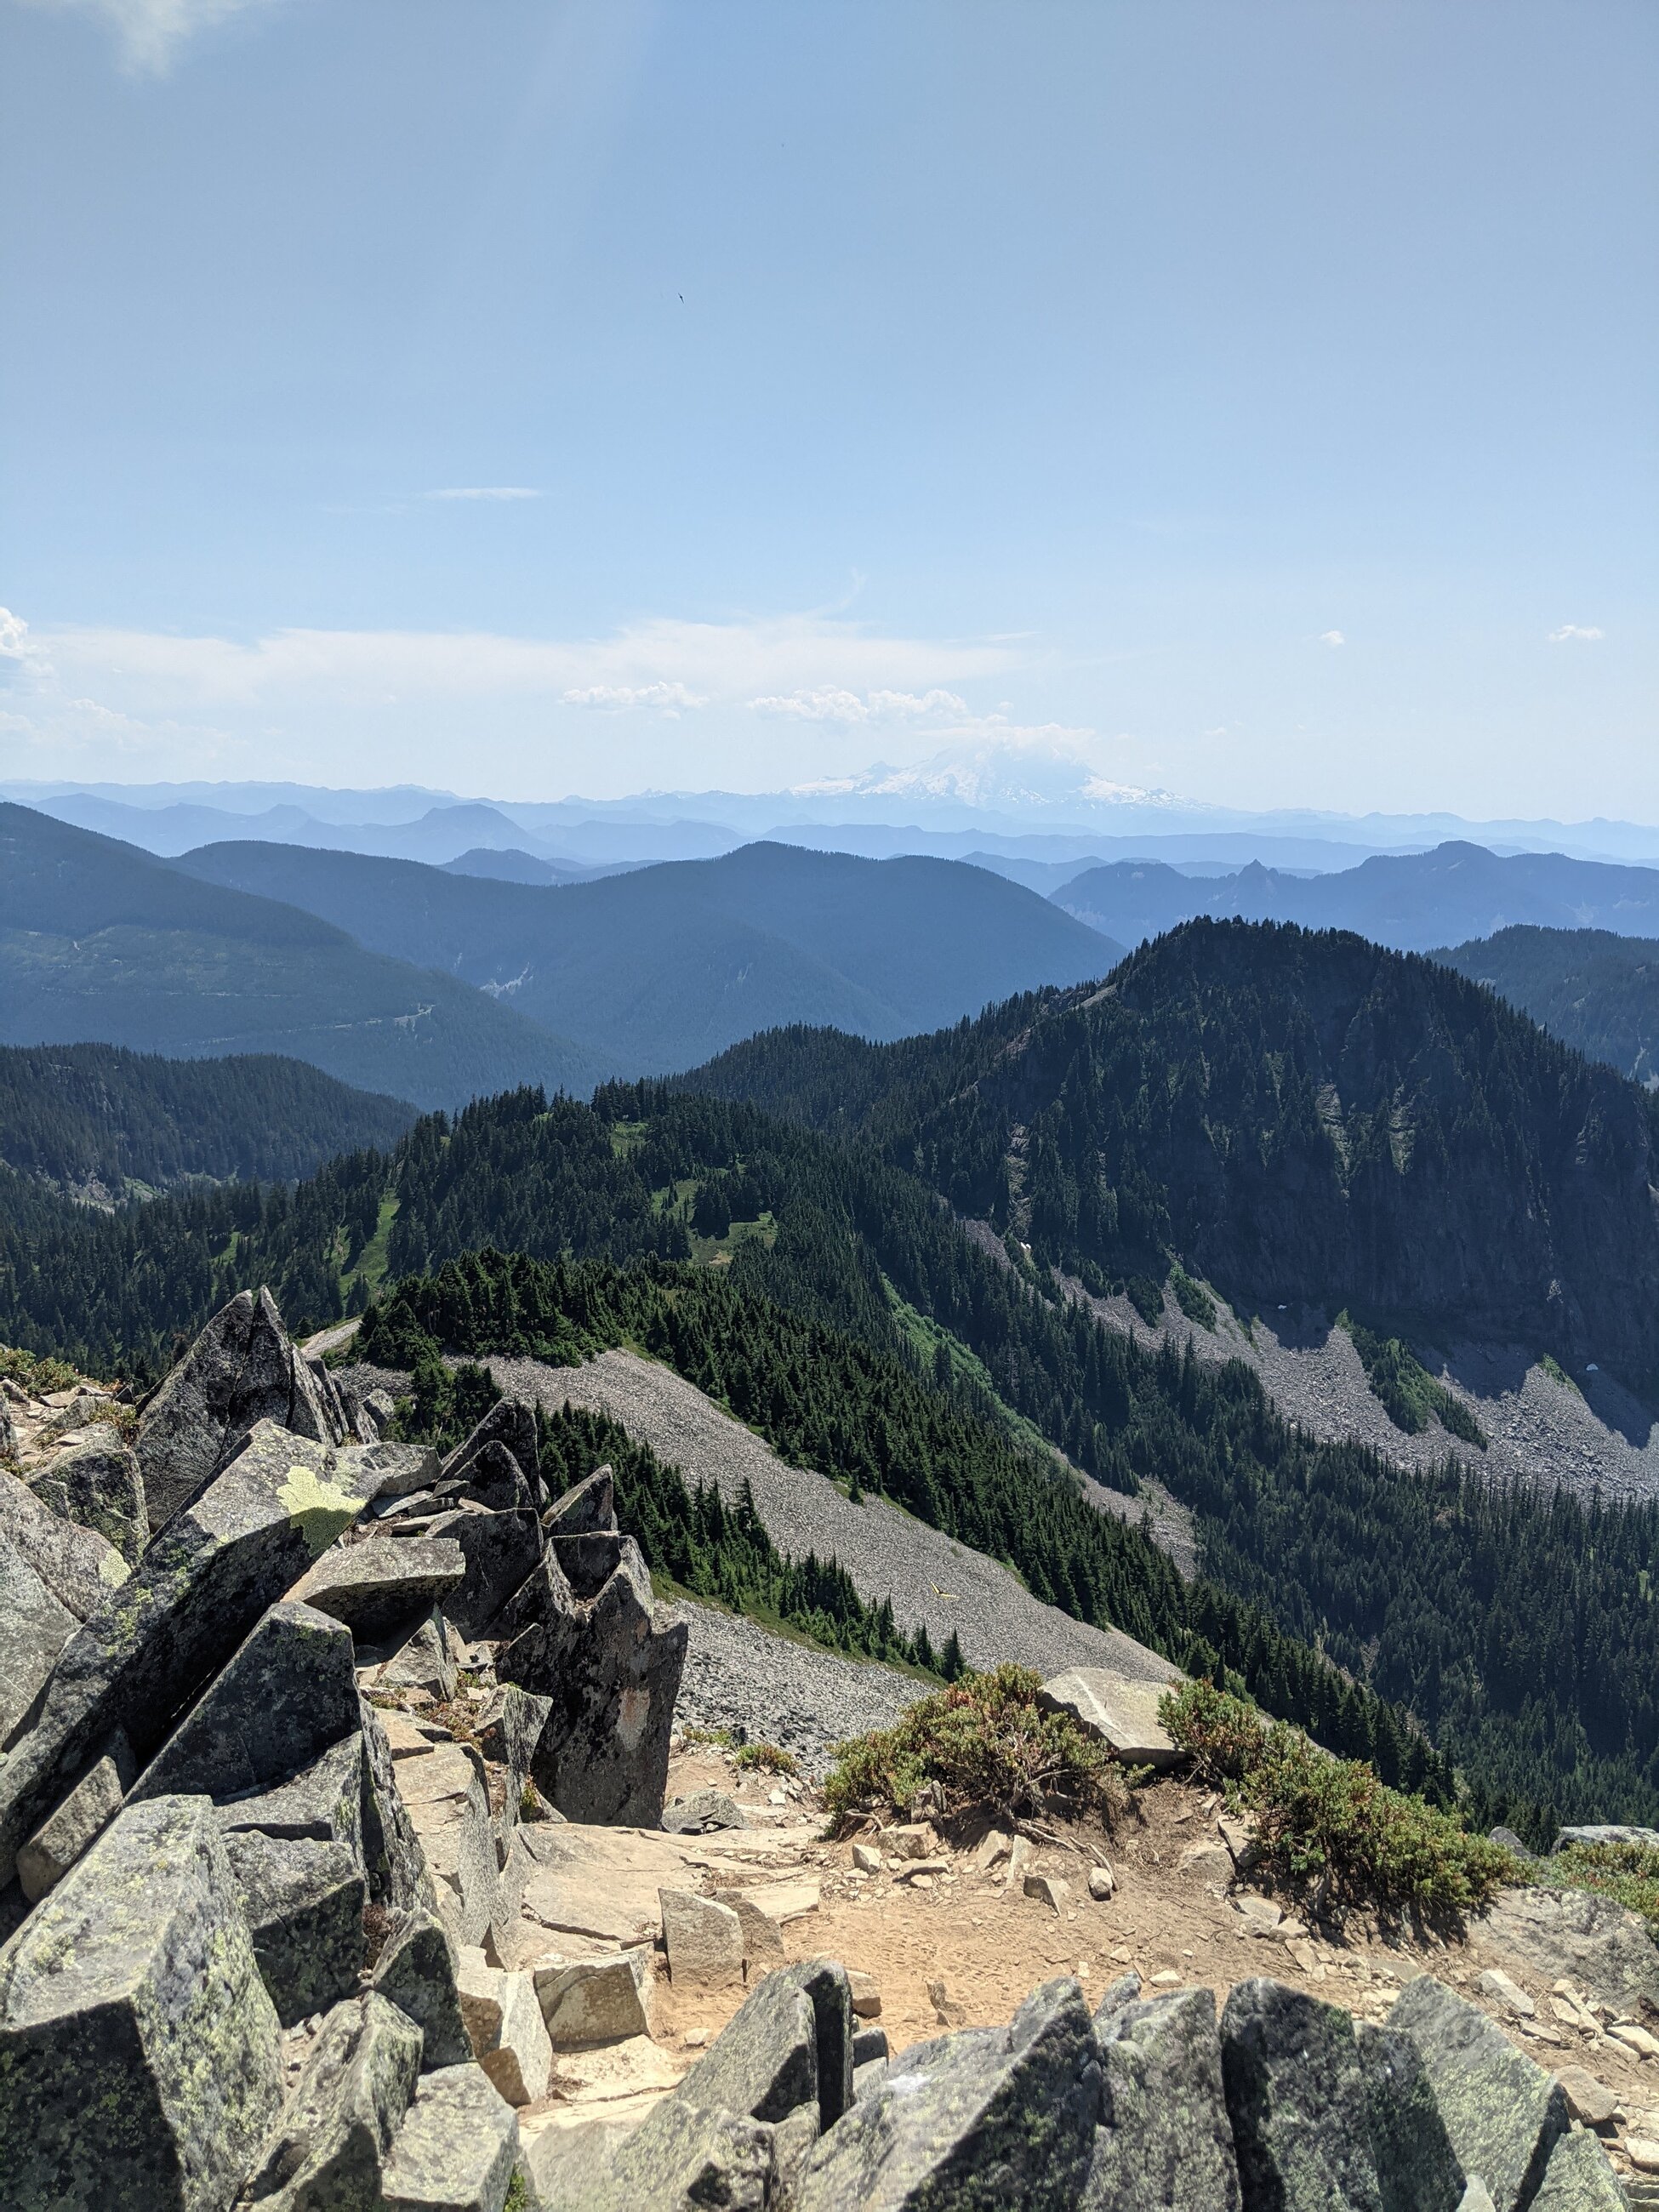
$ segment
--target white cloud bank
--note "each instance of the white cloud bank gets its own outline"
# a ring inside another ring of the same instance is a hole
[[[446,501],[514,502],[540,500],[544,494],[538,489],[521,486],[486,486],[483,487],[454,487],[433,489],[425,495],[429,499]]]
[[[1340,629],[1330,629],[1320,634],[1320,641],[1334,649],[1346,646],[1346,641],[1345,635]]]
[[[1595,642],[1603,640],[1604,631],[1599,627],[1565,623],[1547,634],[1547,641],[1553,643],[1573,642]]]
[[[936,737],[980,726],[958,685],[1006,678],[1025,653],[1006,641],[888,636],[843,616],[817,611],[719,623],[651,617],[593,638],[549,639],[476,631],[279,629],[250,640],[91,626],[32,630],[21,617],[0,610],[0,772],[27,776],[265,774],[279,757],[287,773],[337,781],[348,761],[352,776],[455,782],[459,745],[476,781],[531,791],[628,790],[659,777],[700,785],[741,775],[763,789],[850,762],[843,747],[872,724]],[[619,725],[597,748],[595,715]]]

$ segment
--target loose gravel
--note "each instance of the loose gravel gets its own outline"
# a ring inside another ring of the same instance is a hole
[[[877,1498],[854,1505],[829,1478],[786,1465],[769,1447],[668,1367],[617,1349],[577,1367],[557,1368],[532,1360],[493,1359],[487,1364],[501,1389],[556,1409],[564,1403],[604,1413],[692,1481],[713,1482],[733,1502],[747,1479],[763,1520],[780,1551],[836,1558],[868,1601],[890,1596],[896,1616],[908,1633],[923,1622],[938,1649],[955,1630],[969,1663],[981,1668],[1012,1660],[1048,1675],[1076,1666],[1109,1666],[1141,1680],[1173,1680],[1177,1672],[1161,1657],[1117,1631],[1094,1628],[1036,1600],[1014,1573]]]
[[[1483,1474],[1587,1493],[1597,1488],[1608,1501],[1646,1499],[1659,1495],[1659,1423],[1608,1374],[1585,1374],[1577,1388],[1558,1380],[1520,1347],[1463,1344],[1443,1352],[1419,1343],[1413,1347],[1428,1371],[1472,1411],[1489,1440],[1484,1451],[1452,1437],[1434,1419],[1414,1437],[1396,1428],[1371,1389],[1351,1338],[1319,1309],[1295,1306],[1255,1317],[1249,1334],[1231,1310],[1220,1304],[1213,1331],[1191,1322],[1167,1293],[1161,1322],[1149,1327],[1126,1297],[1094,1298],[1073,1281],[1067,1291],[1111,1327],[1152,1350],[1165,1340],[1180,1347],[1190,1341],[1198,1359],[1212,1365],[1236,1357],[1252,1367],[1282,1414],[1320,1439],[1358,1441],[1398,1465],[1425,1469],[1454,1454]]]
[[[740,1730],[748,1740],[772,1742],[793,1753],[815,1779],[828,1771],[836,1743],[892,1724],[904,1709],[935,1686],[885,1667],[850,1660],[772,1633],[754,1622],[688,1601],[673,1609],[690,1629],[687,1656],[675,1714],[676,1726]]]

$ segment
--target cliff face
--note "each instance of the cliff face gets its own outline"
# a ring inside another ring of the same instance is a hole
[[[982,1211],[1030,1243],[1037,1259],[1160,1275],[1170,1253],[1243,1304],[1303,1301],[1413,1319],[1443,1337],[1516,1340],[1580,1362],[1596,1358],[1644,1386],[1659,1362],[1659,1106],[1611,1069],[1586,1063],[1481,989],[1418,957],[1396,955],[1347,934],[1200,921],[1144,949],[1102,991],[1060,999],[992,1053],[974,1085],[924,1117],[915,1159],[963,1210]]]

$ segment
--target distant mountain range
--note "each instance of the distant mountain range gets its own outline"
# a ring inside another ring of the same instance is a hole
[[[693,1065],[757,1030],[806,1021],[884,1038],[951,1023],[1020,989],[1104,975],[1123,951],[1035,893],[981,868],[926,859],[874,861],[778,846],[753,845],[715,861],[664,864],[563,886],[500,879],[416,862],[259,842],[213,845],[171,862],[23,807],[0,805],[0,1042],[105,1042],[182,1055],[280,1051],[355,1084],[429,1108],[530,1082],[584,1094],[605,1077],[668,1072]]]
[[[772,844],[753,844],[715,860],[657,865],[557,890],[480,878],[398,861],[249,842],[210,846],[176,863],[197,878],[301,907],[338,926],[370,949],[465,981],[549,1029],[577,1040],[618,1073],[655,1073],[689,1066],[757,1030],[804,1021],[886,1039],[951,1022],[1018,989],[1103,975],[1123,950],[1031,891],[980,868],[928,859],[871,860]]]
[[[1073,875],[1051,894],[1054,902],[1086,924],[1133,945],[1199,916],[1295,921],[1306,928],[1345,928],[1400,950],[1422,950],[1492,933],[1519,922],[1554,929],[1594,927],[1623,934],[1659,936],[1659,870],[1577,860],[1557,853],[1498,856],[1476,845],[1455,842],[1418,855],[1375,855],[1352,868],[1307,878],[1254,865],[1231,875],[1208,878],[1188,876],[1154,862],[1121,862]]]
[[[0,805],[0,1043],[102,1042],[178,1056],[278,1053],[308,1062],[345,1082],[427,1107],[459,1104],[477,1093],[530,1082],[586,1092],[606,1070],[595,1058],[465,983],[366,950],[343,931],[292,905],[202,882],[136,848],[18,806]]]
[[[1375,852],[1422,851],[1449,840],[1479,842],[1498,851],[1558,851],[1581,857],[1659,865],[1659,827],[1615,820],[1468,819],[1446,812],[1349,815],[1313,809],[1250,810],[1211,805],[1118,781],[1079,743],[992,733],[911,765],[875,764],[858,775],[830,776],[763,793],[712,790],[638,793],[619,799],[487,799],[410,787],[353,792],[277,783],[150,785],[0,783],[0,794],[169,854],[204,842],[259,836],[445,863],[471,847],[518,848],[541,858],[587,864],[710,857],[755,839],[823,845],[881,858],[902,850],[956,858],[974,848],[1030,860],[1153,858],[1326,869]],[[379,833],[408,832],[403,842]]]

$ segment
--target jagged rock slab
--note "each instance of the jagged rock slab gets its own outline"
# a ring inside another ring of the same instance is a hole
[[[365,1700],[359,1700],[359,1711],[364,1764],[363,1856],[372,1899],[400,1914],[419,1908],[436,1911],[436,1892],[418,1838],[397,1783],[394,1757],[378,1711]]]
[[[361,1464],[379,1476],[375,1492],[376,1504],[396,1499],[402,1499],[430,1488],[438,1480],[440,1461],[435,1449],[429,1445],[375,1440],[366,1445]]]
[[[246,2186],[245,2194],[264,2212],[374,2212],[380,2201],[381,2166],[415,2095],[422,2051],[420,2028],[382,1996],[372,1992],[337,2005],[325,2018],[307,2055],[298,2082]]]
[[[571,1959],[556,1954],[537,1964],[532,1978],[553,2051],[578,2050],[651,2033],[654,1980],[648,1954],[639,1947],[607,1956]]]
[[[1579,2131],[1561,2137],[1552,2152],[1542,2185],[1529,2207],[1529,2212],[1626,2212],[1627,2202],[1601,2145],[1594,2135]]]
[[[61,1651],[80,1626],[73,1614],[64,1607],[8,1539],[0,1535],[0,1747],[9,1743],[27,1721],[52,1672]]]
[[[441,1477],[447,1480],[464,1476],[488,1446],[494,1444],[504,1447],[527,1477],[536,1471],[538,1456],[534,1407],[523,1399],[507,1397],[501,1400],[481,1419],[469,1436],[442,1461]]]
[[[421,2027],[424,2037],[422,2060],[423,2071],[468,2063],[473,2056],[471,2039],[464,2021],[458,1988],[459,1965],[456,1947],[439,1916],[420,1905],[408,1910],[388,1941],[374,1968],[372,1986]]]
[[[367,1679],[376,1692],[390,1692],[410,1688],[423,1690],[446,1704],[453,1698],[457,1685],[457,1656],[453,1640],[441,1612],[435,1609]]]
[[[105,2212],[118,2180],[121,2212],[224,2212],[276,2115],[283,2094],[277,2016],[262,1984],[210,1805],[173,1797],[125,1810],[0,1953],[0,2166],[9,2212]]]
[[[474,1729],[474,1737],[486,1758],[506,1766],[514,1777],[528,1777],[544,1729],[551,1709],[551,1700],[526,1691],[514,1682],[499,1686],[489,1696]]]
[[[665,1832],[683,1835],[701,1834],[723,1829],[741,1829],[749,1826],[743,1810],[727,1793],[711,1788],[697,1790],[690,1796],[674,1799],[665,1809],[659,1823]]]
[[[278,1784],[313,1764],[327,1748],[359,1729],[360,1712],[351,1633],[343,1625],[302,1603],[285,1600],[268,1608],[138,1779],[133,1793],[136,1802],[166,1794],[199,1793],[228,1800]]]
[[[465,1946],[460,1950],[458,1994],[473,2055],[504,2099],[515,2106],[534,2102],[545,2093],[552,2063],[551,2046],[531,1974],[489,1966],[481,1949]]]
[[[1611,1898],[1580,1889],[1555,1890],[1541,1887],[1501,1891],[1485,1913],[1470,1923],[1470,1938],[1478,1947],[1517,1962],[1550,1984],[1563,1978],[1616,2010],[1641,2013],[1646,2005],[1659,2009],[1659,1954],[1639,1917]]]
[[[613,1470],[607,1463],[574,1486],[554,1502],[544,1516],[544,1525],[550,1535],[571,1536],[590,1533],[617,1533]]]
[[[429,1536],[398,1540],[387,1535],[331,1548],[316,1561],[289,1593],[291,1598],[346,1625],[358,1641],[375,1644],[453,1591],[467,1573],[467,1561],[459,1543]]]
[[[1556,2142],[1568,2130],[1567,2108],[1561,2084],[1516,2050],[1486,2015],[1435,1978],[1425,1975],[1405,1987],[1391,2010],[1387,2025],[1412,2039],[1422,2058],[1453,2148],[1466,2174],[1482,2179],[1491,2194],[1497,2212],[1516,2212],[1529,2204],[1540,2185]]]
[[[502,1892],[483,1761],[467,1747],[453,1742],[436,1745],[429,1755],[400,1762],[396,1784],[435,1887],[439,1911],[458,1947],[479,1946],[491,1926],[502,1914]]]
[[[1045,1984],[1020,2007],[1008,2029],[968,2030],[915,2047],[893,2063],[881,2085],[820,2137],[798,2175],[794,2197],[795,2212],[891,2212],[935,2205],[1020,2206],[1024,2212],[1073,2212],[1084,2185],[1091,2156],[1102,2079],[1090,2016],[1076,1983],[1067,1979]]]
[[[208,1482],[233,1453],[238,1439],[267,1419],[287,1430],[295,1405],[295,1354],[269,1291],[239,1293],[209,1322],[149,1402],[140,1419],[136,1445],[152,1529],[159,1529]]]
[[[516,2115],[477,2064],[438,2069],[422,2077],[415,2100],[397,2134],[384,2167],[382,2212],[502,2212],[520,2153]]]
[[[1371,2145],[1383,2212],[1458,2212],[1467,2179],[1449,2138],[1424,2061],[1411,2039],[1396,2030],[1360,2021],[1357,2030],[1359,2057],[1365,2085]]]
[[[230,1656],[264,1611],[362,1511],[366,1501],[349,1451],[337,1453],[264,1423],[254,1431],[235,1459],[149,1547],[137,1570],[65,1644],[30,1729],[0,1770],[0,1887],[13,1873],[16,1848],[45,1815],[96,1741],[119,1726],[141,1761],[151,1755],[171,1717]]]
[[[366,1953],[363,1916],[368,1888],[360,1861],[343,1845],[266,1835],[258,1831],[232,1831],[223,1838],[260,1973],[283,2027],[328,2008],[356,1990]]]
[[[535,1493],[517,1457],[497,1440],[487,1441],[458,1478],[447,1477],[437,1485],[440,1497],[465,1497],[491,1511],[535,1510]]]
[[[552,1595],[543,1619],[525,1628],[497,1658],[498,1676],[551,1698],[554,1705],[538,1747],[533,1778],[544,1797],[570,1820],[650,1825],[659,1820],[664,1800],[673,1710],[684,1661],[688,1630],[655,1605],[645,1563],[632,1539],[626,1539],[622,1561],[592,1600]]]
[[[1089,1735],[1104,1743],[1126,1764],[1166,1769],[1176,1765],[1182,1754],[1158,1717],[1158,1705],[1170,1686],[1137,1679],[1108,1668],[1092,1667],[1071,1669],[1043,1683],[1038,1702],[1047,1710],[1068,1713]]]
[[[459,1546],[465,1565],[464,1577],[443,1596],[442,1611],[469,1641],[488,1633],[503,1606],[537,1570],[543,1554],[543,1540],[535,1513],[527,1509],[481,1513],[456,1510],[434,1517],[424,1532],[427,1539],[447,1540]]]
[[[58,1452],[33,1479],[34,1493],[59,1517],[93,1532],[115,1549],[130,1567],[135,1565],[150,1534],[142,1477],[135,1453],[108,1427],[101,1424],[74,1444]]]
[[[1649,1849],[1659,1849],[1659,1831],[1650,1827],[1605,1824],[1571,1826],[1559,1827],[1553,1849],[1558,1852],[1575,1844],[1634,1846]]]
[[[1223,2076],[1245,2205],[1274,2206],[1276,2212],[1381,2212],[1381,2197],[1370,2143],[1367,2097],[1352,2017],[1346,2012],[1275,1981],[1251,1978],[1232,1988],[1220,2023]]]
[[[743,1985],[744,1944],[741,1918],[732,1908],[691,1892],[665,1888],[659,1892],[659,1911],[671,1977],[678,1988],[715,1990]]]
[[[0,1537],[9,1543],[77,1623],[87,1620],[128,1577],[127,1564],[107,1540],[60,1516],[22,1480],[0,1468]]]
[[[361,1866],[363,1860],[364,1753],[360,1733],[355,1730],[301,1772],[274,1788],[228,1801],[216,1808],[222,1830],[226,1832],[256,1829],[273,1838],[337,1844],[344,1846]]]
[[[1080,2200],[1081,2212],[1134,2212],[1146,2203],[1168,2208],[1168,2212],[1240,2212],[1240,2185],[1223,2083],[1220,2043],[1213,1992],[1195,1988],[1103,2010],[1095,2021],[1103,2075],[1101,2110],[1088,2181]]]
[[[125,1791],[134,1779],[131,1755],[125,1738],[118,1732],[104,1751],[84,1771],[64,1800],[18,1853],[18,1877],[25,1897],[33,1904],[47,1893],[86,1852],[121,1808]]]
[[[768,1976],[744,2002],[708,2051],[694,2065],[676,2094],[690,2105],[731,2111],[757,2120],[779,2122],[803,2106],[810,2106],[816,2118],[819,2102],[817,2027],[812,2006],[804,1991],[782,1972]]]

